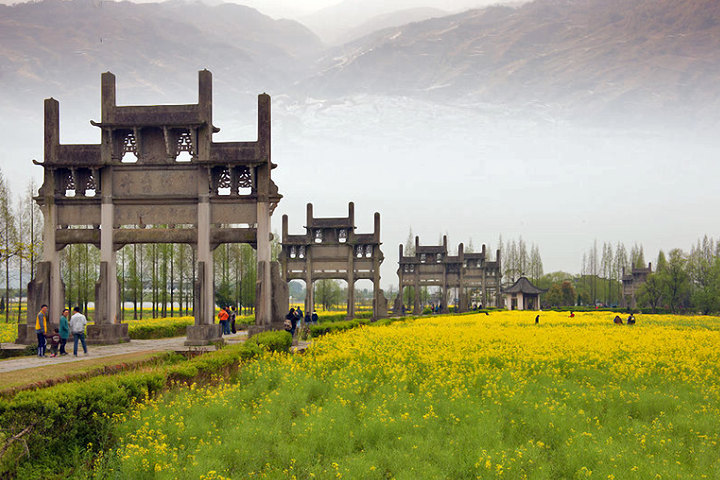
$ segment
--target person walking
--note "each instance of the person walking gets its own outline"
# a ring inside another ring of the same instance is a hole
[[[284,324],[284,329],[290,333],[294,336],[295,331],[297,322],[296,312],[294,308],[290,308],[289,312],[286,317]]]
[[[38,353],[38,357],[42,358],[45,357],[46,339],[46,334],[48,333],[47,318],[47,314],[48,306],[44,303],[41,308],[36,317],[36,322],[35,329],[38,341],[38,345],[37,349]]]
[[[229,315],[230,329],[233,334],[237,333],[236,326],[235,327],[237,313],[236,308],[235,306],[232,306],[230,310]]]
[[[59,325],[60,345],[59,354],[62,356],[67,355],[65,347],[70,335],[70,330],[68,320],[69,313],[69,309],[64,309],[59,321]]]
[[[303,316],[303,312],[300,307],[298,307],[295,312],[295,316],[296,320],[294,326],[294,332],[297,327],[298,323],[302,329]]]
[[[78,340],[80,340],[85,356],[88,352],[85,337],[85,327],[87,324],[87,318],[82,314],[79,305],[74,308],[74,313],[69,322],[69,326],[74,338],[74,345],[73,352],[74,356],[77,356],[78,344]]]
[[[228,307],[224,307],[219,310],[218,317],[219,323],[221,327],[221,334],[224,335],[229,333],[228,324],[227,326],[228,322],[229,315],[226,309]]]

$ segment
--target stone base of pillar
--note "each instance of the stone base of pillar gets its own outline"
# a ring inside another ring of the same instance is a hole
[[[375,321],[388,316],[388,302],[381,288],[378,293],[375,297],[373,303],[373,315],[372,320]]]
[[[35,329],[34,324],[31,326],[23,323],[18,325],[18,337],[15,343],[21,345],[32,345],[37,344],[37,337]],[[49,324],[48,328],[51,333],[55,327]]]
[[[270,262],[271,278],[271,285],[264,285],[262,281],[264,270],[267,264],[259,261],[257,271],[256,296],[255,310],[256,326],[263,327],[263,331],[269,329],[276,329],[271,327],[279,323],[282,329],[282,323],[289,309],[289,290],[288,283],[280,276],[280,266],[278,262]],[[263,309],[262,298],[266,293],[270,295],[270,310],[269,315]],[[265,323],[261,319],[266,319]],[[268,288],[269,293],[265,292]]]
[[[220,342],[223,342],[221,328],[220,324],[213,324],[209,325],[192,325],[187,327],[187,338],[185,342],[185,346],[201,346],[208,345]]]
[[[87,326],[87,343],[91,345],[105,345],[123,343],[130,341],[127,324],[95,324]]]
[[[247,330],[248,332],[248,338],[252,337],[252,336],[262,332],[269,331],[284,331],[284,319],[281,323],[276,321],[271,323],[267,325],[250,325]]]
[[[400,316],[404,315],[404,308],[402,296],[402,292],[400,292],[396,297],[394,302],[393,309],[393,316]]]

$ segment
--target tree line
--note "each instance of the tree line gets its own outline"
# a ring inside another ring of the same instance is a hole
[[[654,271],[640,287],[636,294],[638,305],[650,309],[654,312],[662,310],[674,313],[693,312],[707,314],[720,312],[720,242],[706,235],[692,246],[689,253],[677,248],[669,251],[667,256],[660,250]]]
[[[41,242],[42,234],[42,215],[37,205],[32,198],[36,189],[35,183],[31,180],[25,187],[22,194],[14,198],[0,169],[0,265],[2,269],[0,276],[4,287],[0,302],[0,313],[6,322],[23,318],[24,306],[23,301],[17,301],[12,306],[12,301],[15,296],[21,300],[25,285],[33,276],[42,246]],[[19,290],[12,290],[11,285],[16,279],[20,286]]]
[[[537,286],[548,291],[541,296],[541,303],[544,307],[567,306],[611,306],[616,307],[622,303],[622,278],[624,273],[629,274],[633,267],[646,267],[643,246],[637,243],[628,248],[620,241],[614,246],[608,242],[603,243],[601,248],[596,241],[583,254],[580,273],[576,275],[565,272],[555,272],[545,275],[538,279]]]

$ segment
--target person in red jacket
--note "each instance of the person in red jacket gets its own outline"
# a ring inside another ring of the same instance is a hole
[[[226,335],[224,334],[229,334],[228,321],[229,315],[227,311],[227,307],[223,307],[218,314],[218,318],[220,326],[222,331],[221,334]]]

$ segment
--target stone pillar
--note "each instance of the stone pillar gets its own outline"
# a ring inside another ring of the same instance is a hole
[[[355,246],[350,245],[348,249],[347,294],[347,319],[351,319],[354,318],[355,310],[354,297],[355,271],[354,273]],[[351,204],[351,216],[352,214],[352,201]]]
[[[414,287],[413,308],[413,312],[416,316],[421,313],[420,302],[420,285],[419,268],[420,264],[415,264],[414,281]]]
[[[468,305],[465,284],[465,277],[464,254],[464,244],[460,242],[458,249],[458,254],[460,262],[458,278],[458,312],[465,312],[469,310]]]
[[[272,322],[272,318],[271,299],[272,295],[271,288],[271,268],[270,263],[271,259],[270,236],[270,215],[269,204],[266,202],[257,202],[257,257],[258,269],[257,267],[258,281],[261,285],[257,299],[256,312],[256,325],[264,325],[269,326]]]
[[[118,317],[119,298],[118,289],[116,255],[113,236],[114,232],[114,208],[112,194],[112,177],[109,169],[104,169],[101,174],[101,196],[100,265],[100,277],[96,287],[95,312],[94,325],[89,325],[87,329],[89,343],[98,344],[111,344],[129,340],[126,324],[122,330]]]
[[[396,316],[403,314],[402,308],[404,305],[403,293],[404,289],[403,285],[404,283],[404,266],[401,262],[403,257],[403,245],[401,244],[399,245],[398,268],[398,295],[395,300],[393,307],[393,315]]]
[[[190,346],[195,345],[207,345],[211,343],[222,341],[220,324],[214,323],[214,287],[212,250],[210,244],[211,216],[211,207],[207,190],[207,178],[199,178],[199,182],[204,188],[199,196],[197,231],[197,279],[195,283],[194,312],[195,324],[187,327],[187,337],[185,344]]]
[[[50,303],[51,266],[50,262],[41,261],[37,263],[35,276],[27,286],[27,311],[26,322],[18,324],[18,337],[15,343],[29,345],[36,342],[35,327],[36,316],[42,305]]]
[[[442,302],[441,313],[449,313],[448,302],[448,291],[447,268],[447,264],[444,264],[443,276],[442,295]]]
[[[375,260],[374,270],[373,275],[373,293],[374,297],[373,314],[372,319],[377,320],[381,318],[387,314],[387,302],[381,289],[380,284],[379,261]],[[381,303],[384,303],[385,308],[381,308]]]
[[[57,322],[62,312],[64,304],[64,295],[60,265],[60,258],[59,253],[56,249],[56,229],[57,211],[54,202],[50,202],[40,209],[44,213],[43,244],[42,261],[49,263],[49,286],[48,317],[50,321]]]
[[[48,319],[58,321],[63,309],[64,301],[64,294],[60,269],[60,260],[56,245],[57,209],[55,202],[55,180],[54,171],[45,169],[43,185],[38,194],[44,198],[44,203],[41,207],[44,221],[43,234],[43,244],[42,261],[50,264],[49,286]],[[53,98],[44,100],[44,157],[46,162],[52,162],[56,160],[59,153],[59,102]]]
[[[497,249],[496,254],[497,266],[497,270],[495,273],[495,282],[496,302],[495,307],[502,307],[503,305],[502,295],[501,288],[502,271],[501,262],[501,253],[500,249]]]
[[[313,276],[313,264],[311,256],[311,248],[306,247],[305,257],[306,261],[306,274],[305,278],[306,286],[305,313],[310,312],[311,314],[314,309],[314,296],[313,285],[314,281]]]

